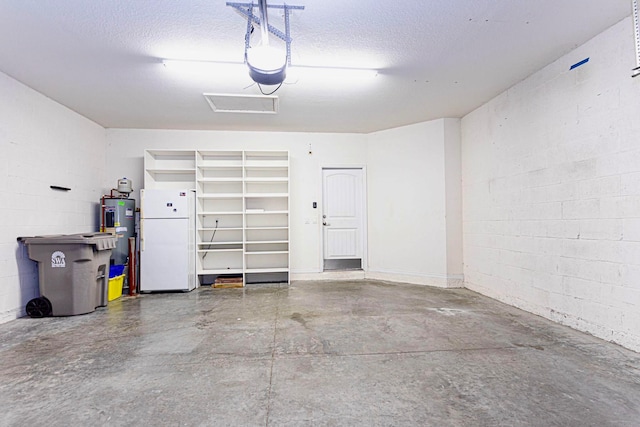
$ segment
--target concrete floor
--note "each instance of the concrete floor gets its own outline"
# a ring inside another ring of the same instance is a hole
[[[190,293],[156,294],[121,299],[91,314],[66,318],[20,319],[0,326],[0,426],[94,426],[98,425],[173,426],[344,426],[519,426],[640,426],[640,355],[499,303],[466,290],[448,290],[371,281],[352,282],[297,282],[290,286],[218,290],[204,287]]]

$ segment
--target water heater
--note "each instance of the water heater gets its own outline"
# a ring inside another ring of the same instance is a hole
[[[109,198],[103,198],[102,231],[112,233],[118,237],[117,241],[116,248],[112,250],[112,259],[114,264],[125,264],[129,253],[128,240],[129,237],[134,237],[135,233],[135,199]]]

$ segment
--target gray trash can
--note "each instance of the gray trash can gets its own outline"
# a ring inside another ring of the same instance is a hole
[[[26,237],[19,238],[27,245],[29,258],[38,262],[40,297],[30,300],[26,308],[27,314],[33,317],[78,315],[95,311],[96,307],[108,305],[108,286],[109,264],[112,249],[116,247],[117,237],[109,233],[85,233],[81,234]]]

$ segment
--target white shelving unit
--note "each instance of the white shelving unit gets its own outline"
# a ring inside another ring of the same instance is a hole
[[[198,200],[197,207],[197,244],[198,248],[197,265],[197,275],[244,275],[243,219],[244,213],[243,188],[243,151],[198,151],[197,156],[197,183],[196,196]]]
[[[207,150],[146,150],[145,155],[145,188],[196,188],[196,230],[197,274],[201,276],[242,275],[244,283],[289,282],[289,155],[287,151],[261,151],[237,150],[233,151]]]
[[[262,281],[264,277],[284,277],[288,283],[289,269],[289,159],[288,152],[284,151],[267,152],[263,151],[244,151],[244,199],[245,203],[244,242],[245,282],[249,283]]]
[[[145,172],[144,177],[144,184],[146,189],[195,189],[196,179],[196,171],[195,152],[186,150],[146,150],[144,157]]]

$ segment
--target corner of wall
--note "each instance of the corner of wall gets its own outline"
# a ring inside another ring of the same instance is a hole
[[[15,241],[18,236],[25,236],[85,232],[97,230],[99,201],[106,172],[106,133],[103,127],[0,72],[0,145],[2,152],[0,163],[0,179],[7,184],[2,194],[5,204],[2,215],[4,227],[0,227],[0,263],[2,270],[0,277],[0,323],[25,315],[24,307],[29,300],[39,295],[39,286],[36,262],[30,260],[23,245]],[[55,191],[52,186],[70,187],[72,191]]]
[[[461,153],[461,119],[455,118],[444,118],[443,122],[444,132],[445,194],[447,246],[446,250],[447,260],[447,276],[452,277],[458,276],[463,277],[462,218],[462,186]]]

